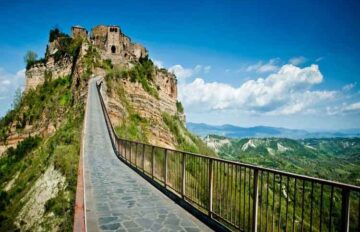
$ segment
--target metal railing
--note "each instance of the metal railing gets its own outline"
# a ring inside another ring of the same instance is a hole
[[[360,187],[356,186],[262,167],[181,151],[151,145],[119,138],[113,128],[100,92],[100,83],[97,87],[107,126],[116,154],[123,160],[173,192],[199,210],[208,215],[210,220],[215,220],[232,230],[249,231],[360,231]]]

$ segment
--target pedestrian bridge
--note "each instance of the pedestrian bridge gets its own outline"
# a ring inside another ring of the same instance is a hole
[[[209,231],[213,230],[264,231],[359,231],[360,215],[360,187],[241,163],[180,151],[168,149],[118,138],[113,129],[101,95],[101,84],[97,84],[96,79],[90,80],[85,120],[83,152],[85,227],[87,231]]]

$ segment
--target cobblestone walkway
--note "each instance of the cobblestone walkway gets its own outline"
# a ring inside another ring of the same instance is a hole
[[[208,231],[211,230],[164,195],[123,163],[116,157],[111,145],[110,139],[108,135],[94,80],[91,80],[90,85],[87,112],[84,149],[85,193],[86,222],[88,231]]]

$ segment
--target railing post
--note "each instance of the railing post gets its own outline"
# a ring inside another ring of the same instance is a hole
[[[125,141],[121,140],[121,156],[124,157],[124,142]]]
[[[165,149],[164,154],[164,185],[166,189],[167,186],[167,149]]]
[[[182,182],[181,195],[183,199],[185,195],[185,190],[186,184],[185,179],[186,181],[185,175],[186,177],[185,173],[186,175],[186,154],[184,153],[182,153]]]
[[[142,160],[142,167],[144,173],[145,171],[145,144],[143,144]]]
[[[253,232],[257,232],[257,224],[258,206],[258,174],[259,170],[258,169],[254,169],[254,173],[253,188],[254,186],[253,193],[253,202],[252,219],[253,217],[252,226],[252,230]],[[250,173],[249,174],[250,176]]]
[[[154,179],[154,146],[152,146],[152,158],[150,159],[152,159],[151,163],[152,169],[152,179]]]
[[[135,146],[136,144],[135,149],[135,166],[137,169],[137,158],[138,148],[138,144],[136,141]]]
[[[124,141],[124,152],[125,160],[127,160],[127,143],[128,142]]]
[[[209,174],[208,172],[209,178],[209,184],[208,182],[209,188],[209,209],[208,216],[211,217],[212,217],[213,199],[213,160],[211,159],[209,159]]]
[[[346,232],[350,231],[349,230],[349,225],[350,207],[350,190],[347,188],[343,188],[342,191],[342,210],[341,214],[342,220],[342,227],[341,231]]]
[[[132,142],[130,142],[130,152],[129,150],[130,154],[130,165],[132,162]]]

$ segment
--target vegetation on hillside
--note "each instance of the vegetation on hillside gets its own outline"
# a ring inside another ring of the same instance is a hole
[[[73,103],[73,96],[70,88],[71,86],[71,80],[70,76],[59,78],[53,81],[50,74],[46,74],[45,77],[45,81],[43,85],[36,89],[31,89],[15,104],[13,109],[8,112],[4,117],[0,119],[0,142],[5,142],[10,132],[13,123],[19,133],[23,131],[26,125],[36,127],[50,123],[56,125],[59,120],[58,116],[67,112]]]
[[[34,223],[30,230],[36,230],[40,226],[48,229],[59,228],[59,231],[72,231],[74,203],[77,174],[77,168],[80,146],[80,134],[83,117],[83,104],[75,105],[71,88],[71,77],[69,76],[52,80],[51,75],[46,75],[45,83],[34,90],[30,90],[18,99],[13,109],[6,114],[0,121],[1,137],[5,142],[13,123],[20,134],[27,124],[39,129],[51,124],[57,127],[54,134],[47,138],[34,137],[30,136],[18,144],[16,148],[9,148],[0,160],[0,181],[1,185],[0,196],[0,231],[15,231],[20,222],[18,216],[26,203],[25,199],[36,197],[31,195],[32,187],[52,165],[65,179],[64,187],[59,187],[59,191],[56,196],[48,201],[44,206],[46,210],[41,220]]]
[[[55,53],[49,54],[48,48],[44,58],[53,57],[56,62],[66,58],[71,58],[73,63],[71,75],[53,79],[51,72],[45,70],[44,77],[44,84],[23,94],[18,94],[13,103],[13,107],[0,121],[0,143],[7,143],[7,138],[15,132],[24,137],[24,133],[39,134],[35,136],[28,136],[14,148],[9,148],[0,160],[0,231],[17,231],[19,227],[32,231],[45,230],[72,231],[79,154],[80,150],[81,128],[84,115],[84,103],[78,100],[75,91],[81,91],[73,88],[75,80],[73,76],[76,63],[79,57],[82,39],[73,39],[66,34],[57,29],[50,30],[49,42],[53,42],[56,48]],[[81,79],[88,79],[98,57],[97,51],[91,47],[83,60],[85,71]],[[45,59],[37,60],[37,55],[29,51],[25,57],[28,69],[38,62],[45,63]],[[57,184],[50,189],[47,185],[52,183]],[[37,199],[39,193],[43,194],[41,200]],[[33,208],[32,204],[40,204]],[[80,85],[77,81],[75,86]],[[45,138],[43,133],[48,134]]]
[[[41,58],[37,59],[38,55],[32,51],[28,51],[25,56],[24,59],[26,66],[26,70],[28,70],[32,67],[37,64],[45,64],[49,56],[53,57],[55,62],[59,61],[64,57],[68,57],[72,58],[73,62],[75,63],[78,57],[80,50],[82,42],[83,42],[81,38],[77,38],[73,39],[67,34],[62,32],[57,28],[53,28],[55,29],[50,30],[49,37],[49,42],[53,42],[56,43],[56,52],[53,54],[49,54],[48,48],[46,49],[45,58]]]
[[[159,99],[157,89],[153,81],[154,79],[155,67],[152,61],[147,57],[146,57],[139,60],[139,62],[135,64],[132,68],[128,69],[121,67],[115,67],[107,60],[103,61],[102,67],[106,69],[107,72],[106,79],[110,80],[118,78],[125,78],[130,79],[131,82],[139,82],[142,86],[145,91],[157,99]]]
[[[231,142],[221,146],[218,152],[219,156],[228,159],[244,162],[296,173],[349,183],[360,185],[360,138],[343,138],[321,139],[311,139],[297,140],[282,138],[252,138],[250,139],[227,139]],[[225,139],[218,136],[210,136],[219,141]]]
[[[210,149],[200,138],[190,133],[185,127],[177,115],[172,116],[167,113],[164,112],[162,116],[163,116],[163,120],[166,125],[169,129],[176,140],[178,149],[185,151],[196,153],[207,155],[214,156],[215,154],[214,150]]]

